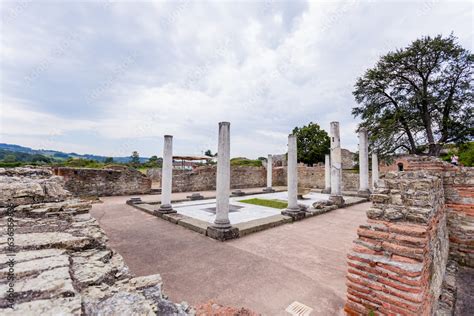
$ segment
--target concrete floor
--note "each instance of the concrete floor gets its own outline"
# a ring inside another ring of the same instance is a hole
[[[240,239],[222,243],[150,215],[125,204],[127,197],[108,197],[102,199],[105,203],[93,205],[92,215],[97,218],[110,239],[110,245],[122,255],[133,273],[140,275],[159,273],[163,276],[165,293],[174,301],[180,302],[184,300],[194,305],[213,300],[220,304],[238,307],[246,307],[265,315],[288,315],[284,309],[295,300],[314,308],[312,315],[343,315],[342,309],[345,299],[346,254],[356,236],[356,228],[365,221],[365,212],[369,207],[370,203],[359,204],[345,209],[340,209],[296,223],[281,226],[246,236]],[[149,200],[150,196],[142,196],[143,201]],[[177,194],[172,198],[181,198]]]

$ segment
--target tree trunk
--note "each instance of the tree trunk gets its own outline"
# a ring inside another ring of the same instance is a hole
[[[434,156],[438,157],[440,154],[442,148],[442,144],[438,143],[430,143],[429,146],[429,151],[428,155],[430,156]]]

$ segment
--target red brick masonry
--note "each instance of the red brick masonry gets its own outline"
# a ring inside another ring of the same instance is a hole
[[[350,315],[395,315],[431,315],[437,306],[441,285],[445,271],[449,248],[449,257],[461,264],[474,267],[474,168],[454,166],[432,157],[404,157],[405,172],[387,174],[378,184],[372,197],[373,207],[367,211],[367,224],[360,226],[353,250],[348,254],[347,297],[345,312]]]
[[[407,169],[412,170],[428,170],[442,176],[448,217],[448,226],[450,246],[450,256],[460,264],[465,266],[474,267],[474,168],[470,167],[457,167],[432,157],[415,157],[408,158],[408,164]]]
[[[348,255],[347,296],[345,311],[350,315],[384,314],[417,315],[430,315],[439,295],[448,255],[448,246],[445,208],[443,198],[442,178],[422,172],[388,173],[384,180],[379,181],[379,186],[372,196],[373,206],[367,213],[368,221],[358,229],[358,237],[352,250]]]

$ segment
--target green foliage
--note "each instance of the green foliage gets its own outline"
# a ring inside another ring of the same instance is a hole
[[[140,168],[146,169],[153,168],[161,168],[162,166],[162,158],[158,158],[155,154],[154,156],[151,156],[147,162],[143,163],[139,166],[141,166]]]
[[[330,150],[330,139],[326,131],[320,128],[321,127],[317,124],[311,122],[306,126],[300,128],[296,127],[293,130],[293,135],[297,135],[297,156],[298,161],[310,165],[320,162],[324,162],[325,158],[325,154],[328,154]]]
[[[6,162],[0,161],[0,167],[3,168],[9,168],[18,167],[24,165],[24,163],[20,162]]]
[[[258,167],[262,166],[262,161],[258,160],[253,160],[243,157],[235,157],[237,158],[232,158],[230,161],[231,166],[254,166]]]
[[[459,155],[459,161],[462,165],[472,167],[474,166],[474,142],[470,142],[468,143],[460,145],[458,157]]]
[[[205,151],[204,155],[209,157],[213,157],[217,155],[211,153],[213,152],[209,149]]]
[[[16,161],[16,156],[13,154],[8,154],[4,156],[3,161],[7,163],[11,163]]]
[[[474,99],[472,80],[474,55],[459,45],[453,35],[445,38],[439,35],[433,38],[426,36],[411,43],[408,47],[391,52],[381,58],[374,68],[367,70],[363,76],[358,79],[353,93],[358,106],[353,108],[352,114],[362,119],[361,125],[369,130],[369,142],[381,155],[403,152],[422,153],[425,148],[430,155],[438,156],[443,145],[447,143],[462,143],[474,136],[472,103]]]
[[[279,209],[284,209],[288,207],[288,203],[286,201],[278,200],[273,199],[273,200],[266,199],[252,198],[253,199],[241,200],[239,202],[245,203],[262,206],[274,208]]]
[[[441,155],[440,157],[443,161],[450,162],[453,155],[457,155],[459,157],[459,161],[460,165],[471,167],[474,167],[474,142],[469,142],[457,146],[453,145],[449,145],[444,148],[449,149],[447,154]]]
[[[54,160],[53,158],[38,154],[33,154],[21,152],[17,152],[6,150],[0,149],[0,161],[9,164],[16,162],[21,163],[18,165],[29,164],[45,164],[53,162]]]
[[[140,164],[140,160],[139,153],[137,151],[133,151],[131,156],[130,159],[130,163],[135,166],[138,166]]]
[[[79,158],[68,158],[68,159],[58,164],[58,165],[67,167],[86,168],[102,168],[106,165],[105,164],[94,160]]]

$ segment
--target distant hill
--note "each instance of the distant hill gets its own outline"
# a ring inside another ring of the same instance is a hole
[[[22,153],[21,157],[23,157],[26,159],[30,156],[35,156],[38,160],[39,156],[44,156],[51,159],[58,160],[65,160],[69,158],[80,158],[94,160],[100,162],[102,162],[109,157],[89,154],[67,153],[59,151],[52,150],[38,149],[34,149],[14,144],[0,143],[0,159],[3,159],[3,156],[8,154],[12,152],[17,153]],[[130,161],[130,157],[113,157],[115,162],[126,163]],[[147,162],[149,158],[144,157],[140,157],[140,162]]]

